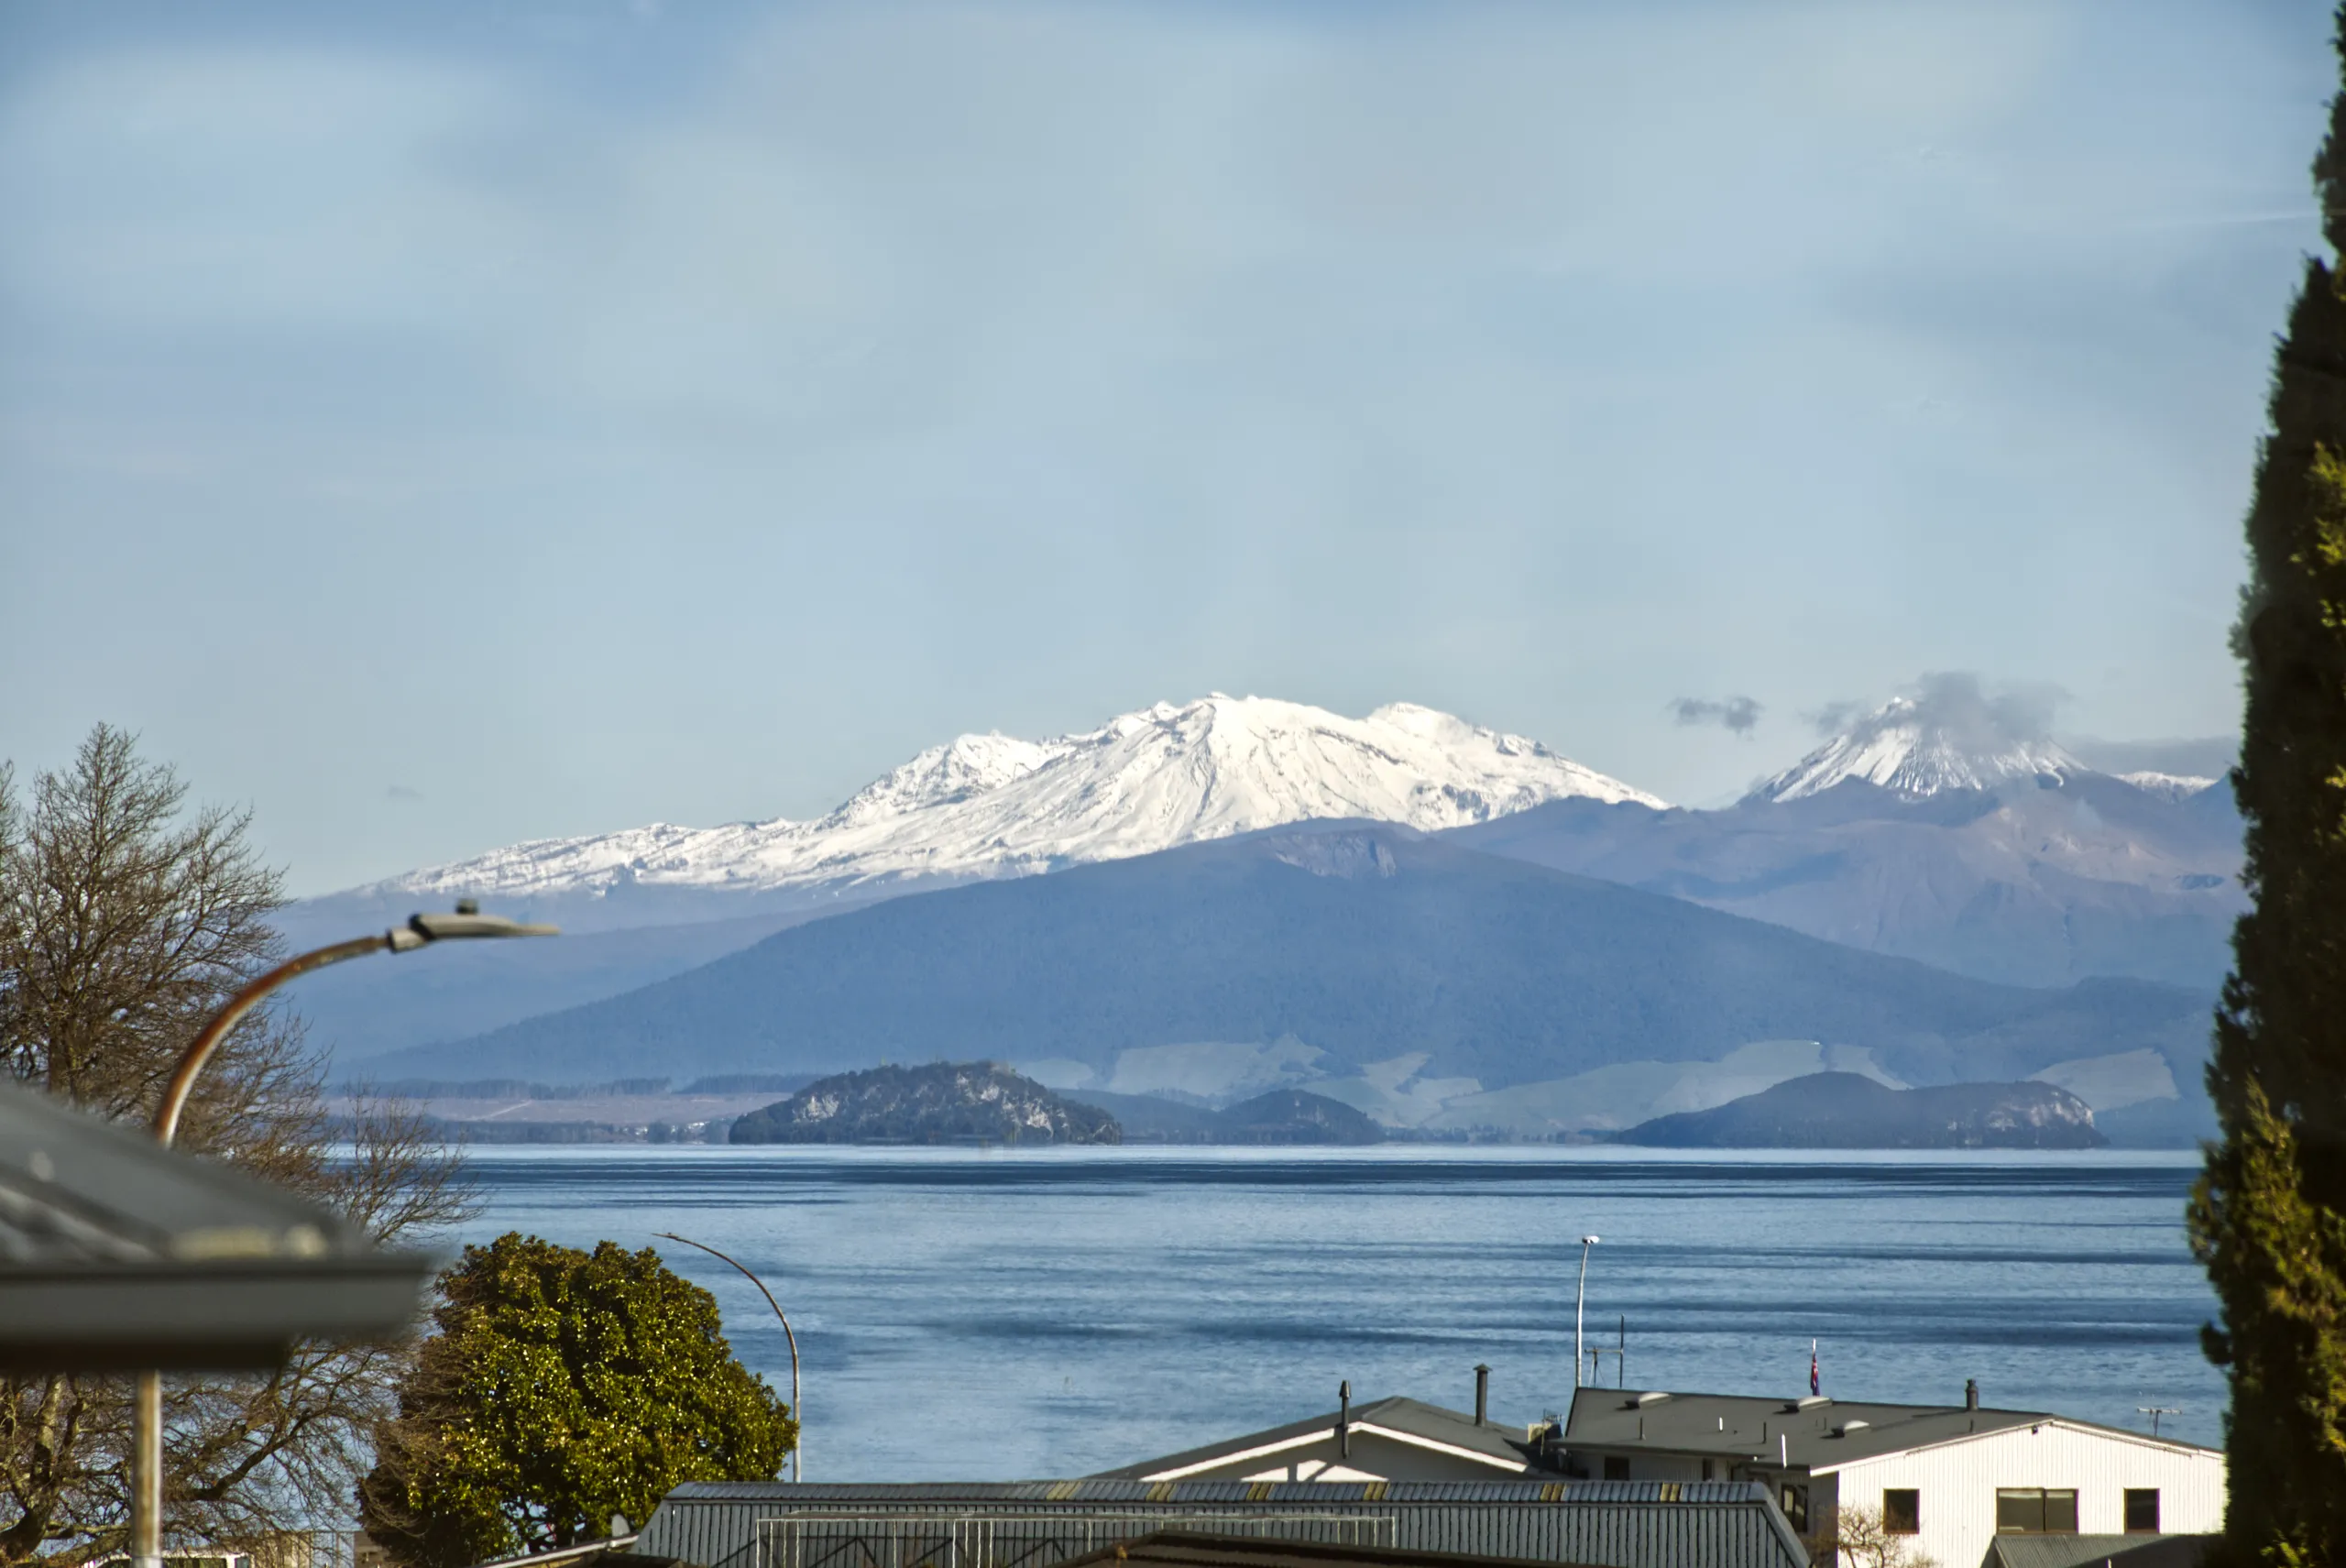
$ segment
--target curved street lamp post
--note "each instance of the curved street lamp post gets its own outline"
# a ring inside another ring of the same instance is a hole
[[[800,1365],[798,1350],[791,1326],[774,1297],[758,1276],[731,1256],[709,1245],[673,1233],[654,1233],[663,1238],[697,1248],[725,1262],[751,1281],[763,1296],[783,1327],[790,1353],[792,1367],[792,1415],[799,1423],[799,1437],[792,1451],[793,1475],[794,1483],[803,1483],[803,1456],[804,1425],[800,1404]]]
[[[1583,1343],[1585,1285],[1589,1249],[1599,1243],[1600,1238],[1593,1234],[1581,1238],[1582,1250],[1575,1310],[1574,1388],[1583,1387],[1582,1361],[1584,1354]]]
[[[411,951],[440,940],[550,936],[559,934],[554,926],[521,924],[502,917],[480,915],[474,901],[463,900],[453,915],[414,915],[404,927],[307,951],[264,973],[237,992],[203,1028],[175,1065],[151,1125],[158,1143],[170,1146],[196,1080],[218,1046],[254,1006],[284,983],[329,965],[374,953]],[[132,1501],[132,1553],[138,1568],[161,1568],[161,1428],[159,1372],[147,1371],[137,1374]]]

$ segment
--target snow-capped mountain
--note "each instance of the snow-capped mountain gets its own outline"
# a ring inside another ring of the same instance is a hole
[[[1749,793],[1747,801],[1785,802],[1817,795],[1854,778],[1904,796],[1920,797],[1952,789],[1988,789],[2011,779],[2036,776],[2064,777],[2088,770],[2073,755],[2050,740],[2020,732],[1978,704],[1976,688],[1968,701],[1935,692],[1895,697]]]
[[[1354,719],[1303,704],[1220,696],[1126,714],[1092,731],[1038,741],[971,734],[919,754],[816,821],[767,820],[700,829],[661,824],[596,837],[533,841],[389,880],[357,894],[540,896],[605,892],[619,883],[752,891],[924,879],[1021,875],[1083,862],[1118,859],[1307,819],[1365,817],[1432,830],[1479,822],[1571,796],[1662,806],[1661,801],[1529,741],[1414,705],[1395,704]]]
[[[1847,724],[1839,733],[1722,811],[1598,812],[1567,802],[1457,831],[1456,842],[1794,928],[1827,941],[1883,952],[2006,984],[2056,985],[2110,975],[2213,989],[2230,965],[2229,936],[2242,907],[2241,823],[2229,790],[2194,770],[2102,772],[2049,737],[2052,703],[2023,689],[1984,690],[1974,676],[1940,674]],[[2086,740],[2078,750],[2114,762],[2150,747]],[[2159,745],[2172,756],[2221,754],[2226,743]]]

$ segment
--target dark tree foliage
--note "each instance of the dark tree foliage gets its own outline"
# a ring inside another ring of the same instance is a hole
[[[606,1240],[590,1254],[515,1233],[466,1251],[441,1278],[435,1327],[400,1390],[400,1414],[376,1431],[378,1464],[360,1487],[361,1518],[369,1535],[409,1568],[446,1568],[599,1538],[614,1512],[640,1523],[671,1487],[686,1481],[771,1479],[796,1441],[796,1423],[786,1405],[729,1353],[713,1296],[667,1270],[652,1249],[630,1253]]]
[[[2252,570],[2234,634],[2246,695],[2242,752],[2232,781],[2247,826],[2247,881],[2254,904],[2234,932],[2235,964],[2216,1018],[2215,1052],[2207,1078],[2224,1135],[2211,1149],[2191,1209],[2192,1235],[2221,1303],[2222,1323],[2204,1331],[2209,1355],[2230,1373],[2228,1551],[2239,1562],[2346,1563],[2346,303],[2334,261],[2311,258],[2277,357],[2265,437],[2247,525]],[[2346,93],[2340,94],[2314,172],[2331,254],[2346,253]],[[2338,43],[2346,59],[2346,8],[2341,8]]]

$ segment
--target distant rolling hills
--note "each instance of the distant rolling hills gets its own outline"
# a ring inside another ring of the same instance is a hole
[[[1858,1074],[1828,1072],[1795,1079],[1711,1109],[1662,1116],[1614,1135],[1614,1143],[1648,1146],[1745,1148],[2001,1148],[2072,1149],[2101,1146],[2108,1142],[2083,1100],[2044,1082],[1972,1083],[1894,1090]]]
[[[1854,778],[1791,800],[1755,796],[1723,810],[1661,810],[1588,800],[1560,800],[1450,835],[1463,844],[1783,925],[1817,937],[2012,984],[2054,985],[2097,975],[2154,979],[2214,990],[2228,967],[2230,931],[2246,899],[2238,881],[2242,825],[2223,784],[2176,798],[2110,775],[2073,769],[1913,796]]]
[[[372,1059],[420,1042],[457,1038],[525,1018],[619,994],[693,969],[790,925],[818,917],[828,910],[798,910],[738,918],[609,930],[576,929],[559,907],[524,912],[562,924],[564,936],[555,941],[442,943],[426,954],[387,963],[346,964],[297,981],[293,999],[345,1077],[373,1073]],[[433,906],[418,899],[396,916],[383,909],[337,920],[309,916],[293,939],[305,946],[398,926],[413,908]]]
[[[2102,980],[2039,991],[1968,979],[1665,896],[1472,850],[1389,825],[1305,824],[1127,860],[903,898],[789,928],[701,967],[608,999],[518,1022],[470,1039],[400,1050],[366,1064],[378,1077],[596,1080],[641,1073],[816,1072],[941,1058],[1053,1063],[1055,1086],[1109,1082],[1125,1052],[1263,1048],[1288,1082],[1407,1076],[1443,1080],[1458,1092],[1557,1080],[1620,1062],[1711,1060],[1752,1041],[1813,1040],[1865,1052],[1882,1073],[1906,1082],[2019,1079],[2054,1063],[2148,1051],[2194,1082],[2208,1025],[2204,993],[2143,981]]]
[[[1154,1097],[1078,1093],[1068,1097],[1079,1102],[1095,1104],[1117,1117],[1126,1142],[1192,1143],[1223,1145],[1365,1145],[1384,1141],[1384,1130],[1375,1120],[1350,1104],[1297,1089],[1277,1090],[1212,1112]]]
[[[621,998],[743,950],[782,929],[978,882],[1023,879],[1333,817],[1370,818],[1442,834],[1459,847],[1621,884],[2008,986],[2053,986],[2110,975],[2213,990],[2227,964],[2230,925],[2242,905],[2239,822],[2220,773],[2231,744],[2092,749],[2090,762],[2009,716],[1971,681],[1942,675],[1867,714],[1724,810],[1677,810],[1529,740],[1401,704],[1356,719],[1270,699],[1214,697],[1124,715],[1093,732],[1043,741],[971,735],[923,753],[815,822],[763,821],[701,830],[658,825],[586,839],[535,841],[294,905],[279,916],[289,943],[305,945],[395,923],[414,908],[477,895],[501,913],[560,923],[565,938],[335,969],[298,981],[291,997],[341,1078],[407,1076],[404,1052]],[[1550,1049],[1552,1024],[1515,1018],[1510,1000],[1551,995],[1556,977],[1507,972],[1497,954],[1545,959],[1502,931],[1481,955],[1416,949],[1416,933],[1385,932],[1401,971],[1469,974],[1489,1001],[1418,1003],[1387,1019],[1382,1063],[1344,1054],[1380,1028],[1338,1024],[1312,991],[1342,931],[1276,931],[1266,950],[1295,955],[1300,992],[1279,997],[1271,980],[1211,977],[1199,995],[1248,997],[1217,1011],[1188,1003],[1166,1018],[1124,1018],[1113,1072],[1045,1027],[1015,1053],[1061,1086],[1128,1093],[1163,1089],[1220,1100],[1348,1072],[1348,1102],[1387,1120],[1440,1132],[1606,1130],[1805,1071],[1865,1064],[1852,1047],[1802,1037],[1747,1041],[1731,1063],[1667,1055],[1704,1032],[1654,1024],[1645,1055],[1501,1099],[1479,1069],[1453,1069],[1483,1023],[1532,1042],[1531,1061],[1604,1057],[1605,1049]],[[741,1057],[776,1049],[823,1056],[842,1041],[886,1040],[891,1050],[952,1050],[981,1020],[916,1024],[884,1008],[862,1025],[818,1019],[787,1039],[729,1021],[711,1049]],[[2144,1047],[2103,1040],[2062,1065],[2096,1085],[2098,1113],[2195,1094],[2193,1064],[2142,1069]],[[1609,993],[1570,1004],[1629,1017],[1646,1004]],[[871,932],[927,930],[889,920],[835,938],[861,953]],[[1139,884],[1191,899],[1183,877],[1150,870]],[[569,1081],[641,1069],[576,1071],[557,1058],[537,1074]],[[1644,961],[1618,972],[1678,984],[1671,964]],[[1336,907],[1305,899],[1281,906],[1299,919]],[[1079,988],[1069,1006],[1080,1014],[1101,1005]],[[1658,1021],[1682,1003],[1652,997]],[[1155,918],[1127,905],[1127,926]]]

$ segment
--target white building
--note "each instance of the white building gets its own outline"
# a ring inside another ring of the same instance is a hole
[[[1879,1511],[1887,1526],[1946,1568],[1976,1568],[1998,1541],[2055,1536],[2140,1537],[2220,1532],[2225,1500],[2224,1457],[2218,1450],[2044,1413],[1978,1408],[1975,1395],[1961,1406],[1935,1407],[1582,1388],[1556,1443],[1567,1474],[1617,1480],[1763,1480],[1774,1487],[1795,1530],[1820,1532],[1845,1508]]]

